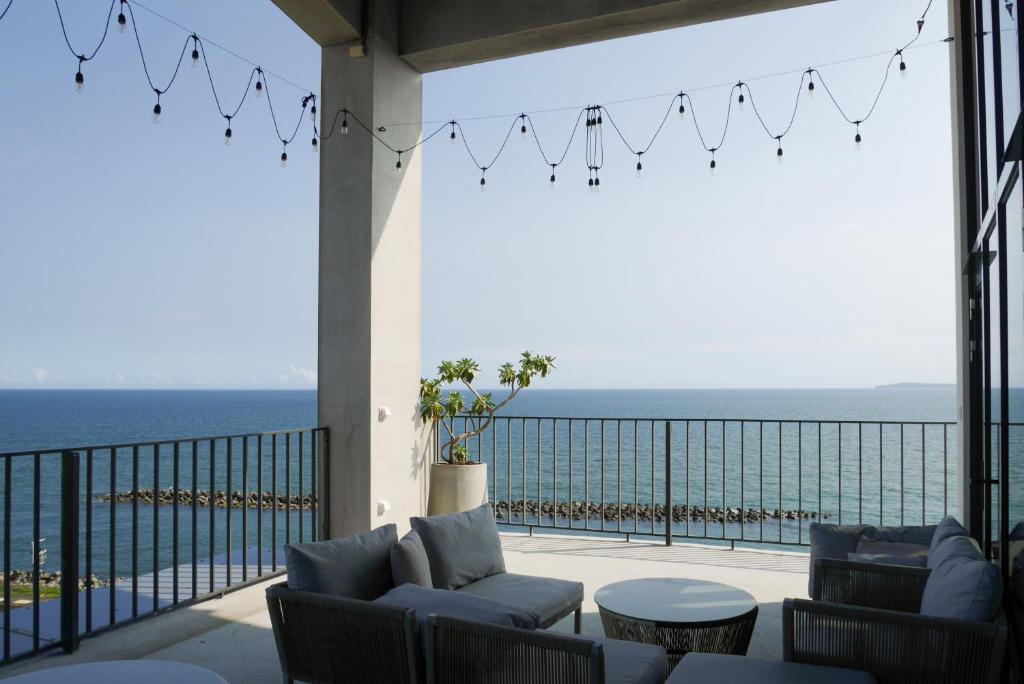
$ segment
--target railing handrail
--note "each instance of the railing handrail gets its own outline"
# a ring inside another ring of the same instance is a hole
[[[652,416],[592,416],[514,415],[496,414],[495,419],[500,420],[550,420],[648,422],[696,422],[755,423],[777,423],[790,424],[805,423],[829,425],[841,424],[886,425],[944,425],[951,426],[959,424],[956,420],[943,421],[929,420],[882,420],[840,419],[758,418],[685,417],[675,417],[671,418]],[[457,419],[484,418],[466,413],[459,413]],[[1008,426],[1023,426],[1024,422],[1009,422]],[[991,425],[1001,424],[994,420]]]
[[[321,426],[286,429],[272,431],[229,434],[147,440],[108,444],[37,449],[9,452],[0,452],[0,458],[53,454],[58,455],[63,452],[70,451],[101,451],[113,449],[126,449],[138,446],[160,446],[194,442],[207,442],[211,440],[221,441],[231,439],[239,439],[257,437],[271,437],[277,435],[290,435],[309,432],[314,433],[326,431],[327,427]]]

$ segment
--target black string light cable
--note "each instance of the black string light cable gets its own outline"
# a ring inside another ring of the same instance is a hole
[[[861,126],[875,113],[895,63],[901,77],[907,75],[906,50],[950,42],[951,38],[918,44],[932,0],[928,1],[917,22],[917,30],[912,39],[895,51],[849,58],[802,69],[763,75],[740,81],[578,107],[561,107],[514,114],[471,117],[440,122],[410,122],[393,124],[374,130],[345,107],[336,111],[325,133],[317,125],[317,95],[222,46],[203,37],[136,0],[111,0],[103,33],[92,52],[78,52],[72,44],[58,0],[54,1],[63,36],[68,49],[79,62],[75,77],[76,91],[84,88],[83,64],[95,58],[106,41],[114,9],[120,2],[120,10],[116,20],[120,31],[125,33],[130,19],[147,83],[156,96],[153,112],[153,122],[159,121],[162,110],[161,97],[167,93],[176,81],[186,54],[191,46],[191,64],[196,67],[203,63],[218,113],[226,122],[223,142],[230,145],[233,135],[232,124],[252,91],[258,99],[265,93],[275,134],[282,147],[281,164],[285,166],[288,160],[287,149],[297,136],[307,112],[312,122],[311,148],[315,151],[336,132],[348,134],[350,120],[396,156],[396,170],[401,173],[403,156],[423,145],[444,130],[453,144],[460,135],[468,156],[479,172],[481,191],[486,187],[486,172],[495,165],[506,150],[514,129],[518,127],[523,138],[532,135],[541,158],[550,172],[549,183],[554,188],[556,169],[563,164],[572,146],[581,123],[585,121],[585,161],[588,172],[588,188],[595,193],[600,190],[600,171],[605,164],[603,130],[605,117],[619,139],[636,161],[637,177],[643,175],[643,157],[659,138],[673,109],[685,120],[688,108],[701,146],[711,156],[709,168],[713,175],[717,166],[716,154],[726,143],[734,103],[741,110],[748,101],[761,127],[774,144],[778,161],[783,159],[782,139],[790,133],[796,121],[801,97],[813,97],[818,86],[822,87],[844,121],[855,128],[854,140],[859,149],[862,139]],[[884,55],[890,55],[881,82],[864,115],[856,119],[837,100],[820,68]],[[133,5],[187,32],[173,72],[162,88],[153,80],[133,10]],[[792,110],[784,126],[773,129],[757,106],[750,82],[799,73],[800,79]],[[644,145],[633,145],[616,122],[607,106],[662,98],[672,96],[668,107]],[[225,109],[217,89],[205,48],[205,42],[251,65],[249,77],[238,103],[233,109]],[[560,157],[549,156],[536,130],[532,114],[579,110]],[[511,117],[509,128],[493,156],[485,164],[469,144],[462,122]],[[730,87],[721,136],[711,139],[700,125],[690,93]],[[288,136],[283,134],[270,92],[269,75],[304,92],[297,123]],[[421,127],[437,123],[437,129],[406,147],[395,146],[383,137],[388,128],[413,125]],[[9,0],[0,15],[0,21],[8,14],[14,0]],[[1007,2],[1007,10],[1012,17],[1012,3]]]

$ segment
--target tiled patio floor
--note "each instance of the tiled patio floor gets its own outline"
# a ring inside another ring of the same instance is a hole
[[[601,636],[602,630],[593,595],[601,586],[622,579],[642,577],[687,577],[731,583],[750,592],[761,605],[749,655],[776,658],[781,657],[781,602],[785,597],[806,596],[807,554],[677,544],[670,548],[657,543],[558,536],[524,536],[502,535],[506,561],[510,572],[577,579],[585,583],[583,632]],[[87,661],[132,658],[155,658],[193,663],[217,671],[230,682],[279,684],[281,677],[264,597],[264,587],[281,580],[273,580],[83,641],[80,650],[71,656],[47,655],[0,671],[0,677],[42,668]],[[554,628],[571,632],[572,622],[570,617]]]

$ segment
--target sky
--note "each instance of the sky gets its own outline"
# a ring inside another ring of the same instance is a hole
[[[553,191],[534,142],[513,135],[481,194],[478,172],[461,148],[439,136],[423,147],[423,372],[428,375],[442,358],[478,358],[486,376],[525,349],[557,356],[558,369],[544,388],[866,387],[897,382],[955,381],[953,194],[947,46],[940,44],[907,51],[907,79],[890,78],[856,151],[853,131],[820,88],[815,99],[802,98],[781,164],[749,105],[733,113],[713,178],[689,114],[682,122],[673,112],[636,179],[635,159],[607,129],[601,194],[589,194],[581,139],[571,146]],[[228,148],[204,71],[188,67],[163,99],[160,124],[150,122],[154,96],[147,86],[132,35],[112,32],[95,60],[84,65],[85,89],[73,92],[77,60],[67,51],[52,3],[16,0],[0,27],[0,116],[6,160],[0,170],[0,388],[309,388],[316,383],[317,161],[304,123],[284,169],[265,100],[249,100],[233,124],[233,144]],[[841,0],[825,4],[572,48],[424,75],[424,120],[460,119],[474,152],[488,159],[500,144],[511,118],[467,120],[495,114],[556,110],[532,115],[538,134],[550,151],[564,146],[581,104],[607,103],[623,133],[636,145],[650,137],[667,108],[671,92],[688,91],[706,137],[720,137],[730,88],[709,86],[747,80],[770,129],[787,122],[801,75],[758,77],[892,50],[912,37],[923,0]],[[296,84],[267,79],[284,127],[294,126],[299,98],[319,85],[319,49],[268,1],[149,0],[148,6]],[[871,107],[888,55],[820,67],[836,99],[856,119]],[[167,79],[186,33],[140,9],[135,12],[155,81]],[[96,44],[109,3],[105,0],[61,2],[70,41],[82,52]],[[208,54],[221,97],[237,103],[252,65],[211,46]],[[946,36],[945,3],[934,3],[921,43]]]

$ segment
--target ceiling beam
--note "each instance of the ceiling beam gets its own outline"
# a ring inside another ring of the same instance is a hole
[[[421,73],[616,38],[818,3],[826,0],[560,0],[402,0],[401,56]]]
[[[359,28],[362,24],[362,0],[272,0],[276,6],[322,47],[352,43],[360,39],[360,32]]]

